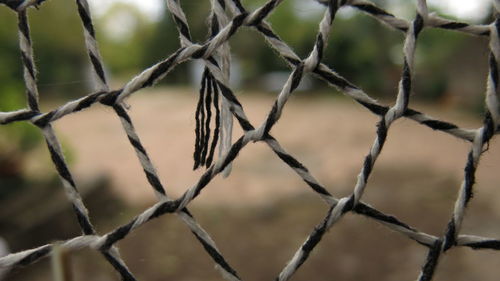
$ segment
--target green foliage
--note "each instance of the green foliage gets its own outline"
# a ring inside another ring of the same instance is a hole
[[[38,76],[40,95],[46,97],[57,97],[72,98],[85,92],[83,74],[87,61],[82,32],[82,28],[76,10],[76,5],[73,1],[57,0],[45,2],[41,10],[29,9],[29,20],[33,42],[35,61],[38,68]],[[22,69],[18,44],[17,25],[17,18],[14,12],[4,6],[0,6],[0,16],[2,23],[0,27],[0,36],[2,44],[0,44],[0,75],[0,97],[11,91],[5,88],[18,89],[23,86],[22,77]],[[22,95],[23,91],[19,91],[17,95]]]
[[[165,7],[162,18],[157,23],[151,24],[151,37],[144,43],[142,53],[142,59],[140,65],[142,69],[153,65],[159,61],[166,58],[180,48],[179,37],[176,27],[170,15]],[[169,74],[166,80],[169,84],[173,82],[180,83],[178,82],[184,83],[188,82],[187,71],[185,65],[181,65],[180,68]],[[199,28],[203,28],[203,24],[198,23],[194,33],[199,34]],[[202,10],[194,9],[199,12]]]
[[[442,30],[431,29],[433,30],[426,30],[422,34],[418,43],[417,62],[417,69],[419,77],[417,87],[419,94],[423,99],[432,100],[438,99],[446,92],[448,81],[446,75],[449,71],[450,66],[449,62],[454,60],[454,58],[460,55],[461,46],[466,45],[474,38],[467,37],[461,34]]]
[[[110,7],[109,12],[102,17],[96,20],[98,39],[103,58],[112,75],[120,77],[127,77],[135,74],[145,68],[144,59],[147,49],[145,47],[151,40],[154,27],[144,14],[133,5],[125,3],[115,3]]]
[[[342,12],[337,14],[323,61],[341,74],[373,95],[393,97],[400,77],[404,34],[387,27],[362,12],[349,8],[342,8]],[[73,1],[53,0],[45,3],[40,10],[30,9],[30,16],[36,60],[39,70],[39,86],[42,97],[56,97],[73,98],[90,92],[87,86],[89,64],[84,44],[81,24]],[[102,17],[94,17],[99,45],[110,77],[121,81],[126,80],[146,68],[167,57],[180,47],[177,28],[165,6],[161,19],[151,19],[134,5],[121,2],[114,4]],[[449,76],[450,62],[456,60],[465,49],[469,52],[475,39],[453,32],[426,28],[419,39],[416,57],[418,81],[415,88],[420,92],[418,97],[437,98],[450,87]],[[281,3],[268,19],[276,33],[304,59],[312,49],[320,20],[324,10],[319,4],[312,2],[307,6],[300,0],[288,0]],[[18,54],[17,30],[15,13],[1,6],[0,45],[0,97],[10,97],[0,107],[12,109],[22,107],[24,103],[21,92],[23,87],[21,63]],[[288,66],[266,43],[262,35],[247,27],[243,27],[230,40],[232,52],[240,62],[244,81],[250,85],[259,85],[255,81],[264,73],[289,70]],[[203,43],[208,36],[207,19],[209,11],[209,1],[185,0],[180,3],[187,17],[194,42]],[[379,0],[374,2],[399,16],[413,17],[414,7],[411,2]],[[186,64],[181,64],[164,80],[168,83],[186,83],[189,77]],[[264,4],[265,0],[247,0],[242,2],[250,11]],[[325,85],[318,81],[317,86]]]
[[[29,9],[30,26],[34,48],[35,62],[38,68],[39,89],[42,102],[54,97],[69,99],[88,91],[83,88],[83,71],[87,63],[82,33],[82,28],[76,12],[76,4],[70,1],[60,0],[54,0],[43,4],[43,10]],[[2,24],[0,24],[0,111],[18,110],[26,107],[26,100],[22,66],[18,40],[17,17],[15,13],[4,6],[0,6],[0,16]],[[11,161],[22,163],[24,155],[41,143],[42,138],[39,131],[32,125],[26,122],[22,122],[1,127],[0,144],[0,160],[2,166],[6,163],[4,158],[15,159]]]
[[[402,36],[396,31],[391,31],[370,17],[357,13],[353,16],[344,18],[338,16],[334,24],[332,38],[329,43],[329,47],[325,50],[325,63],[353,82],[372,94],[376,96],[388,92],[393,86],[393,77],[398,68],[391,57],[391,51],[402,40]]]
[[[8,145],[10,150],[16,150],[26,152],[36,147],[40,142],[42,138],[38,130],[33,125],[23,122],[22,123],[10,124],[2,127],[0,138],[0,149],[5,150]],[[16,110],[24,107],[24,98],[21,94],[23,93],[23,88],[13,83],[13,85],[6,85],[0,88],[0,95],[2,102],[0,105],[0,111],[7,111]],[[4,146],[7,141],[8,144]]]

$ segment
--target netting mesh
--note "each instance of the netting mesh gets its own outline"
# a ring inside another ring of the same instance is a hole
[[[281,0],[270,0],[254,11],[248,11],[239,0],[211,0],[210,26],[212,35],[206,42],[199,44],[192,41],[188,23],[178,0],[167,0],[167,4],[179,31],[181,47],[167,58],[148,68],[117,90],[109,90],[87,0],[76,0],[79,15],[82,23],[86,46],[97,84],[96,92],[65,104],[49,112],[40,112],[35,65],[28,22],[27,9],[31,6],[39,6],[45,0],[0,0],[0,4],[5,4],[17,12],[20,43],[28,108],[11,112],[0,112],[0,124],[6,124],[23,121],[32,123],[40,129],[44,136],[53,162],[76,215],[82,235],[61,243],[61,247],[72,250],[88,247],[99,251],[121,276],[122,280],[137,280],[120,256],[115,244],[142,225],[153,219],[166,214],[176,214],[187,225],[213,261],[223,277],[228,280],[241,280],[236,271],[224,257],[210,236],[197,222],[188,209],[189,204],[206,188],[214,177],[223,172],[229,175],[229,165],[249,142],[265,142],[279,158],[291,168],[316,193],[330,206],[322,221],[315,227],[282,270],[275,280],[288,280],[307,259],[329,229],[347,213],[352,212],[368,217],[428,248],[428,252],[417,280],[431,280],[442,254],[455,246],[500,250],[500,240],[490,238],[460,234],[464,213],[472,196],[476,170],[481,156],[490,141],[499,130],[500,113],[498,101],[498,61],[500,57],[499,35],[500,21],[497,17],[490,25],[473,25],[446,19],[428,12],[426,0],[416,0],[416,15],[411,22],[395,16],[366,0],[319,0],[325,7],[313,49],[306,58],[300,58],[278,35],[266,21],[268,15],[280,6]],[[383,148],[390,127],[398,118],[408,118],[430,128],[471,143],[464,171],[464,176],[451,217],[442,236],[436,236],[419,231],[395,217],[378,211],[361,200],[374,165]],[[221,113],[217,107],[216,122],[221,122],[221,154],[211,165],[213,146],[203,148],[197,139],[197,150],[206,150],[202,162],[208,167],[200,178],[177,199],[169,198],[153,165],[135,130],[124,103],[127,97],[143,88],[150,87],[167,75],[177,65],[193,59],[203,60],[206,68],[203,78],[203,87],[213,95],[213,102],[221,107]],[[158,202],[137,216],[128,223],[105,234],[96,233],[61,149],[60,143],[52,128],[51,123],[69,114],[75,113],[98,103],[111,107],[119,118],[151,186],[157,194]],[[375,139],[366,156],[351,195],[337,199],[293,156],[285,150],[271,133],[273,126],[279,119],[287,101],[307,72],[312,74],[356,101],[379,118]],[[475,129],[463,129],[449,122],[436,119],[409,107],[412,84],[416,43],[420,33],[426,28],[448,29],[490,39],[489,69],[485,103],[486,110],[482,127]],[[379,103],[358,87],[321,62],[337,11],[345,6],[350,6],[405,34],[403,68],[394,106],[386,106]],[[274,50],[284,59],[291,69],[289,76],[263,123],[257,127],[250,123],[241,104],[229,86],[230,54],[229,39],[243,27],[257,30]],[[0,267],[9,268],[29,265],[49,255],[53,249],[53,244],[16,253],[0,258]],[[233,115],[245,132],[231,145],[231,123]],[[495,16],[500,6],[500,1],[494,0]]]

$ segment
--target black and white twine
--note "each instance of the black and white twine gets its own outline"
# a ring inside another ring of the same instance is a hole
[[[167,201],[168,199],[166,192],[149,157],[136,132],[131,119],[127,113],[124,106],[114,103],[113,108],[120,120],[130,142],[134,149],[148,181],[156,193],[160,201]],[[93,68],[99,82],[98,90],[108,90],[108,88],[103,70],[104,68],[99,53],[88,6],[86,0],[77,0],[80,15],[84,28],[90,32],[85,32],[88,52],[90,59],[94,68]],[[219,252],[215,244],[209,235],[194,219],[187,209],[183,209],[179,214],[180,218],[185,222],[197,239],[201,242],[203,246],[219,267],[224,274],[231,277],[230,280],[239,280],[235,270],[230,267]]]
[[[426,0],[416,0],[417,12],[414,21],[400,19],[367,0],[316,0],[326,7],[313,48],[307,57],[302,59],[274,31],[266,19],[284,1],[270,0],[252,12],[247,11],[239,0],[211,0],[210,36],[206,42],[199,44],[192,41],[187,20],[178,0],[167,0],[167,6],[178,29],[181,45],[177,51],[133,78],[120,89],[110,90],[106,80],[103,61],[100,55],[88,3],[84,0],[76,0],[77,9],[82,22],[86,48],[96,81],[96,91],[46,113],[40,112],[38,103],[39,97],[36,82],[36,70],[28,24],[27,7],[41,5],[44,0],[0,0],[1,3],[18,12],[20,48],[26,86],[27,108],[9,112],[0,112],[0,125],[27,120],[39,127],[46,140],[51,157],[60,176],[69,201],[72,205],[83,233],[79,236],[63,242],[62,247],[73,250],[89,247],[100,251],[121,276],[122,280],[136,280],[119,255],[118,250],[114,245],[139,227],[151,220],[167,213],[176,213],[190,229],[226,280],[242,280],[225,259],[210,236],[196,221],[187,208],[218,173],[228,175],[230,165],[244,147],[251,142],[262,141],[330,206],[326,216],[315,228],[281,271],[276,280],[289,280],[310,255],[329,229],[348,212],[353,212],[370,218],[428,248],[428,253],[418,278],[423,281],[432,279],[442,254],[454,246],[463,246],[475,249],[500,249],[500,240],[464,234],[460,233],[465,211],[472,197],[476,171],[482,154],[490,141],[499,131],[500,118],[498,62],[500,58],[499,27],[498,15],[491,25],[475,25],[449,20],[427,12]],[[369,177],[381,152],[392,123],[402,117],[411,119],[423,125],[470,142],[471,146],[464,171],[464,177],[451,218],[442,237],[421,232],[396,218],[379,211],[362,201]],[[111,106],[121,122],[125,133],[138,158],[147,179],[159,201],[124,225],[101,236],[95,232],[52,127],[52,122],[92,106],[97,103]],[[351,195],[343,198],[335,198],[293,155],[286,151],[271,133],[273,127],[281,118],[287,101],[307,73],[313,74],[350,97],[379,117],[375,139],[365,159]],[[177,199],[169,198],[152,162],[135,129],[124,102],[126,98],[143,88],[152,86],[178,65],[193,59],[202,59],[205,65],[196,114],[195,168],[204,164],[207,168],[198,181]],[[436,119],[409,107],[414,71],[414,57],[417,39],[424,27],[448,29],[473,35],[490,37],[490,54],[486,96],[486,112],[482,128],[477,129],[463,129],[449,122]],[[321,62],[337,11],[344,6],[350,6],[373,17],[383,23],[406,34],[403,50],[404,63],[395,104],[391,107],[380,104],[361,89]],[[255,128],[249,121],[242,106],[229,86],[230,56],[229,39],[241,28],[245,26],[259,31],[268,43],[291,66],[291,72],[263,123]],[[16,253],[0,258],[0,267],[8,268],[29,265],[50,254],[53,246],[49,244],[37,248]],[[231,145],[233,116],[245,132]],[[215,149],[219,140],[219,157],[215,158]],[[215,118],[213,132],[210,126],[212,117]],[[498,0],[494,0],[496,11],[500,5]]]

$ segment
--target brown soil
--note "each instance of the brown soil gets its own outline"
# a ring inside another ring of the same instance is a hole
[[[303,91],[290,100],[281,119],[271,132],[284,148],[302,162],[334,194],[344,195],[352,189],[355,178],[375,137],[377,117],[349,99],[325,97],[309,99]],[[79,182],[102,174],[109,175],[115,184],[116,192],[132,203],[149,203],[155,200],[132,148],[129,143],[118,119],[111,110],[102,106],[97,106],[81,113],[75,114],[56,122],[55,126],[70,154],[74,156],[71,167]],[[198,180],[201,171],[191,171],[194,140],[194,112],[196,104],[196,93],[181,89],[156,89],[137,94],[129,100],[131,106],[130,113],[143,143],[150,155],[170,195],[177,197]],[[404,185],[404,178],[397,173],[423,169],[432,173],[428,180],[435,178],[450,178],[459,182],[463,175],[463,168],[470,144],[446,134],[434,131],[409,120],[399,120],[391,127],[385,147],[375,166],[375,175],[387,167],[394,171],[387,179],[396,178]],[[265,144],[257,143],[246,146],[234,163],[232,175],[225,180],[218,176],[196,201],[200,204],[253,204],[285,196],[289,196],[304,190],[305,186],[294,172],[282,163]],[[493,143],[487,153],[483,156],[477,179],[481,191],[491,195],[495,192],[500,151]],[[257,126],[263,121],[273,102],[273,96],[253,95],[240,92],[239,97],[250,120]],[[457,111],[417,105],[416,108],[435,116],[469,128],[478,127],[481,122]],[[235,139],[241,135],[241,130],[235,129]]]
[[[316,225],[321,221],[328,209],[306,185],[262,143],[246,146],[234,163],[233,172],[228,179],[217,177],[190,206],[197,220],[211,234],[223,254],[244,280],[272,280]],[[450,217],[463,174],[463,167],[470,144],[440,132],[435,132],[408,120],[399,120],[391,127],[386,144],[369,181],[363,200],[423,231],[441,236]],[[337,197],[346,196],[351,192],[358,172],[375,136],[377,118],[349,99],[325,97],[307,98],[308,93],[299,93],[298,97],[292,98],[272,133],[290,153],[298,159]],[[90,209],[94,218],[112,218],[104,223],[96,223],[101,234],[128,221],[155,199],[118,119],[110,109],[97,105],[89,110],[62,119],[54,124],[70,157],[71,167],[79,184],[104,174],[112,179],[116,194],[135,206],[118,213],[105,213]],[[413,241],[370,220],[349,214],[332,229],[292,280],[398,280],[415,280],[426,254],[426,249]],[[201,171],[191,171],[194,136],[194,114],[196,95],[183,89],[158,89],[136,94],[130,101],[130,113],[140,136],[170,194],[176,198],[199,178]],[[127,263],[140,280],[221,280],[210,259],[184,225],[173,216],[167,215],[138,229],[118,244]],[[461,233],[497,237],[500,230],[496,222],[500,217],[499,193],[497,187],[500,150],[494,141],[483,157],[478,173],[475,197],[469,208]],[[442,259],[435,280],[474,280],[491,281],[498,280],[498,253],[491,251],[474,251],[467,249],[454,249]],[[84,250],[74,255],[73,268],[77,280],[118,280],[116,274],[94,251]],[[265,117],[273,102],[273,97],[240,93],[239,97],[251,121],[258,125]],[[480,121],[457,111],[439,109],[431,106],[417,105],[417,109],[465,127],[478,127]],[[50,279],[50,262],[46,259],[38,265],[12,273],[13,280],[46,280]],[[34,176],[48,169],[39,166],[48,161],[30,164]],[[41,155],[36,159],[49,159],[48,155]],[[235,130],[235,138],[241,134],[241,130]]]

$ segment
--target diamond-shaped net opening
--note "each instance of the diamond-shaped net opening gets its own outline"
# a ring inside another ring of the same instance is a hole
[[[59,243],[59,247],[71,250],[90,248],[100,253],[120,275],[123,280],[137,280],[121,258],[116,244],[150,220],[164,215],[175,214],[186,224],[214,262],[223,277],[228,280],[241,280],[236,270],[218,249],[214,240],[197,222],[188,209],[190,204],[210,183],[212,179],[220,174],[229,175],[232,162],[244,148],[254,142],[263,142],[315,192],[330,206],[321,222],[316,226],[277,276],[276,280],[289,280],[320,243],[323,237],[344,215],[351,212],[365,216],[429,249],[417,280],[432,280],[442,254],[454,247],[469,247],[475,249],[500,249],[500,240],[484,237],[461,234],[461,228],[465,211],[472,197],[476,171],[482,154],[498,130],[500,111],[498,100],[498,63],[500,56],[499,35],[500,21],[497,17],[490,25],[475,25],[449,20],[428,12],[426,0],[416,0],[416,16],[410,21],[399,18],[366,0],[317,0],[325,7],[312,49],[307,57],[301,58],[273,29],[266,19],[284,1],[270,0],[257,9],[249,10],[238,0],[210,0],[210,38],[201,44],[192,41],[188,22],[179,0],[167,0],[167,6],[178,29],[181,48],[136,76],[119,89],[111,90],[107,81],[87,0],[76,0],[78,11],[82,24],[86,47],[97,85],[94,92],[60,106],[49,112],[40,112],[35,64],[29,27],[28,8],[42,5],[45,0],[0,0],[0,4],[8,6],[18,14],[19,44],[26,88],[27,108],[9,112],[0,112],[0,123],[29,122],[37,126],[45,138],[50,155],[81,229],[81,235]],[[399,118],[406,118],[433,129],[470,143],[462,181],[453,211],[441,237],[422,232],[393,216],[384,213],[363,202],[363,195],[376,161],[382,151],[392,124]],[[137,155],[147,179],[157,196],[158,202],[127,223],[105,234],[99,234],[95,230],[63,154],[60,143],[51,126],[53,122],[99,103],[111,107],[119,118],[130,143]],[[271,133],[273,127],[280,118],[288,100],[306,74],[311,74],[351,98],[379,118],[375,137],[362,165],[351,193],[344,198],[337,198],[309,172],[305,166],[283,148],[278,137]],[[202,97],[197,105],[195,167],[206,166],[206,172],[178,198],[169,198],[127,111],[126,99],[143,88],[152,87],[177,66],[191,60],[199,60],[205,65],[200,92]],[[436,119],[410,107],[410,95],[414,78],[414,57],[418,38],[422,31],[430,28],[447,29],[480,37],[488,37],[490,50],[484,120],[480,129],[463,129],[449,122]],[[403,46],[403,67],[395,103],[391,106],[382,105],[358,87],[322,62],[336,13],[347,6],[367,14],[391,28],[406,34]],[[232,92],[229,82],[231,48],[228,41],[243,28],[253,29],[262,35],[269,45],[291,69],[288,77],[263,123],[257,126],[248,121],[243,106]],[[54,243],[0,257],[0,269],[27,266],[51,254]],[[231,141],[231,127],[234,119],[244,132],[236,141]],[[493,13],[496,17],[500,4],[495,0]],[[214,152],[218,140],[221,148],[218,158]]]

